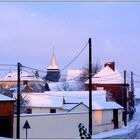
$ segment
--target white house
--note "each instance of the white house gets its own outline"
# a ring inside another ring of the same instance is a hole
[[[22,94],[23,98],[27,99],[29,102],[28,106],[27,104],[28,109],[27,112],[34,113],[52,113],[63,112],[68,111],[74,107],[78,104],[82,102],[84,103],[88,101],[88,92],[86,91],[63,91],[55,92],[47,91],[49,92],[41,93],[24,93]],[[104,100],[106,103],[106,91],[93,91],[92,98],[94,100]],[[15,96],[16,98],[16,95]]]
[[[49,98],[45,100],[48,101],[48,105],[52,105],[55,107],[62,107],[60,108],[59,108],[59,112],[53,113],[45,113],[45,109],[41,114],[41,111],[37,113],[38,112],[31,114],[21,114],[20,122],[21,120],[20,130],[21,138],[25,138],[26,136],[26,131],[27,130],[23,129],[23,124],[24,126],[26,120],[28,121],[31,127],[32,128],[28,130],[28,138],[36,138],[40,139],[45,138],[79,138],[79,133],[78,126],[80,122],[84,123],[85,127],[88,128],[88,100],[82,98],[80,99],[86,103],[81,102],[79,103],[70,103],[61,104],[63,99],[63,103],[64,103],[64,99],[60,96],[55,97],[56,99],[54,103],[52,102],[50,96],[54,96],[52,95],[47,95],[49,96],[44,95],[44,97]],[[100,99],[98,98],[92,102],[92,115],[93,121],[92,125],[93,129],[93,134],[102,132],[110,130],[121,127],[123,125],[122,120],[122,108],[121,106],[114,102],[106,102],[105,99]],[[40,103],[40,106],[44,106],[43,104],[47,105],[47,104],[44,100],[37,102],[39,98],[35,98],[33,97],[35,99],[36,103],[33,101],[34,105],[38,106]],[[75,96],[73,96],[75,102],[78,98],[77,102],[79,102],[81,95],[80,94]],[[16,135],[16,117],[15,115],[14,130],[14,138]],[[41,95],[42,99],[43,95]],[[61,113],[60,111],[61,108]]]
[[[75,80],[79,80],[80,77],[83,72],[83,70],[69,70],[68,69],[67,74],[66,80],[68,81]]]

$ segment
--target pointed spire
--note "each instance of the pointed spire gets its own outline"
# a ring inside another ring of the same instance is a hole
[[[50,67],[49,65],[48,69],[59,69],[59,66],[58,66],[56,58],[54,52],[54,46],[53,48],[53,54],[51,60]]]

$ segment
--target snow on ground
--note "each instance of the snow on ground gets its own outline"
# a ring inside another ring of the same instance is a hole
[[[140,116],[139,118],[140,114],[140,110],[139,107],[140,109],[140,104],[136,106],[136,111],[133,118],[130,122],[127,123],[127,126],[123,126],[123,127],[119,129],[115,129],[110,131],[104,132],[97,134],[93,135],[92,138],[108,138],[113,136],[125,134],[129,133],[133,131],[137,125],[138,124],[140,123]]]
[[[72,81],[60,82],[52,82],[48,83],[49,87],[51,91],[76,91],[80,90],[81,92],[82,88],[81,90],[82,86],[80,81],[70,80]]]

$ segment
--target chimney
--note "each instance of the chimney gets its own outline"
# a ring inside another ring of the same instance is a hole
[[[114,72],[115,70],[115,62],[114,61],[112,62],[108,62],[104,64],[104,67],[109,66]]]

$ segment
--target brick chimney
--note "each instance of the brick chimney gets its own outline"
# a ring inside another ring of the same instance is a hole
[[[115,70],[115,62],[114,61],[112,62],[108,62],[104,64],[104,67],[109,66],[114,72]]]

